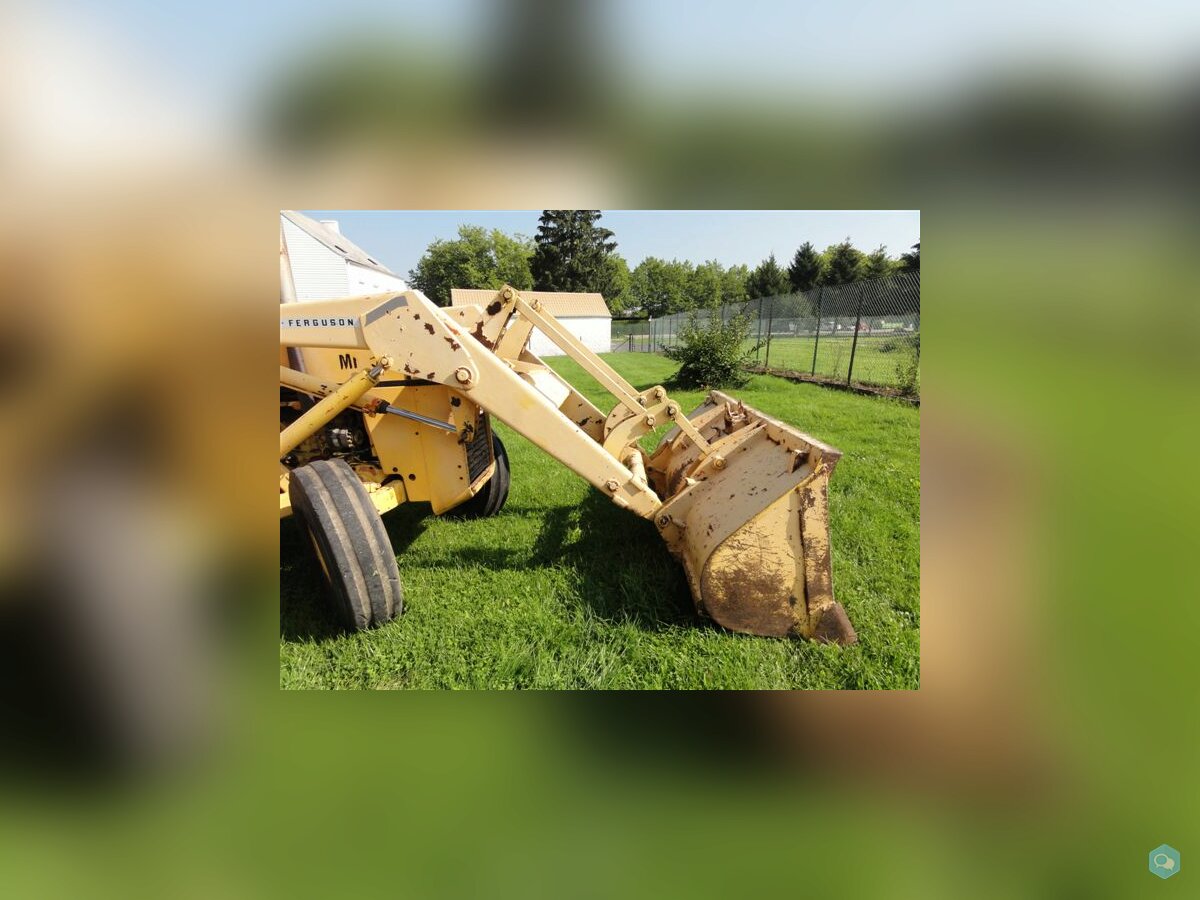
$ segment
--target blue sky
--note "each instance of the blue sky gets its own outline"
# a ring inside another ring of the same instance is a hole
[[[666,211],[605,210],[601,222],[615,232],[619,252],[634,266],[647,255],[700,262],[714,258],[726,266],[741,263],[754,266],[773,251],[781,263],[786,263],[800,243],[808,239],[820,250],[849,236],[860,249],[871,250],[883,243],[895,257],[920,240],[920,211],[792,211],[674,210]],[[347,236],[401,276],[413,268],[429,243],[436,239],[455,237],[459,224],[474,224],[533,237],[541,210],[507,211],[379,211],[303,210],[305,214],[318,219],[336,219]]]

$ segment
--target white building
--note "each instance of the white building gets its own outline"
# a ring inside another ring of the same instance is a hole
[[[383,292],[408,290],[407,283],[341,234],[337,221],[316,221],[294,211],[281,211],[281,223],[292,271],[297,301],[321,300]]]
[[[537,298],[543,305],[544,309],[561,322],[563,326],[590,349],[600,354],[611,351],[611,315],[600,293],[585,293],[522,291],[521,295],[528,299]],[[451,292],[451,306],[475,305],[485,306],[495,299],[497,291],[454,288]],[[529,345],[531,352],[540,357],[559,355],[564,353],[540,331],[534,328]]]

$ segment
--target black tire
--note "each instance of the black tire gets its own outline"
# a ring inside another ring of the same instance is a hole
[[[492,438],[493,456],[496,464],[494,473],[485,486],[472,497],[449,512],[451,516],[468,519],[490,517],[499,513],[507,501],[511,481],[509,463],[505,448],[499,437],[493,433]]]
[[[385,624],[403,612],[404,598],[395,555],[382,521],[365,488],[346,462],[336,459],[315,462],[292,471],[289,488],[292,507],[308,531],[342,618],[348,628],[357,631]]]

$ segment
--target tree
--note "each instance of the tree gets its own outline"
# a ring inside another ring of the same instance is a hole
[[[726,269],[722,278],[722,293],[725,303],[741,303],[748,299],[747,284],[750,274],[749,268],[745,265],[739,264]]]
[[[788,275],[792,290],[798,292],[808,291],[818,284],[822,273],[823,261],[820,253],[816,251],[811,242],[806,241],[797,250],[788,269]]]
[[[747,282],[747,295],[749,299],[787,294],[791,292],[791,284],[786,273],[779,266],[773,253],[765,260],[751,273]]]
[[[710,260],[696,266],[690,273],[687,291],[687,307],[693,309],[706,309],[720,306],[727,301],[724,289],[724,267],[716,260]]]
[[[534,250],[532,242],[520,235],[510,236],[498,230],[489,231],[479,226],[463,225],[458,228],[458,238],[451,240],[434,240],[408,276],[411,284],[440,306],[449,305],[451,288],[501,288],[506,282],[519,289],[532,288],[530,263]]]
[[[905,272],[920,272],[920,241],[912,246],[911,250],[901,255],[900,262],[901,270]]]
[[[878,278],[892,274],[895,270],[896,265],[887,254],[886,245],[880,245],[876,250],[866,256],[862,270],[862,277],[866,279]]]
[[[627,262],[622,256],[614,252],[609,255],[607,262],[607,288],[602,293],[612,314],[617,315],[623,314],[633,303],[631,288],[632,276]]]
[[[533,253],[533,244],[525,235],[508,235],[495,228],[490,234],[491,244],[491,255],[495,265],[495,274],[486,287],[501,287],[508,284],[520,290],[531,289],[533,284],[530,266]]]
[[[614,271],[608,261],[616,247],[613,232],[597,224],[601,216],[599,210],[544,210],[539,222],[531,268],[534,285],[538,290],[557,291],[595,291],[606,295],[611,293]]]
[[[825,252],[825,265],[821,283],[825,285],[836,285],[849,283],[861,279],[864,259],[862,253],[853,246],[848,236],[843,242],[829,247]]]
[[[632,273],[630,292],[634,308],[642,310],[654,318],[687,308],[689,283],[692,272],[690,263],[673,260],[668,262],[655,257],[646,257]]]

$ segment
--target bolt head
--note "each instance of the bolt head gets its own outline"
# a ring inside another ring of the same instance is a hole
[[[654,415],[648,415],[644,418],[647,425],[653,427],[656,423],[656,419]]]
[[[505,288],[502,293],[503,298],[506,300],[512,299],[513,296],[513,292],[511,288]]]
[[[611,492],[616,492],[619,488],[619,483],[614,479],[609,479],[606,483],[606,488]]]
[[[668,406],[667,410],[667,415],[672,418],[676,416],[678,412],[677,407],[673,406]]]
[[[385,368],[391,368],[392,364],[392,359],[388,356],[384,356],[379,359],[379,364]]]
[[[670,524],[671,520],[670,516],[664,515],[658,518],[657,522],[660,527],[665,527]]]
[[[455,376],[457,381],[462,384],[467,384],[471,382],[472,378],[472,374],[470,369],[466,367],[458,367],[455,372]]]
[[[720,470],[726,468],[726,460],[721,457],[717,457],[714,461],[713,465],[716,469]]]

